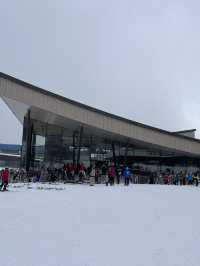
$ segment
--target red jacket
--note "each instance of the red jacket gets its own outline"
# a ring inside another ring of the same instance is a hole
[[[4,182],[8,182],[9,180],[9,170],[8,169],[4,169],[2,173],[2,181]]]
[[[108,172],[108,176],[113,177],[117,176],[116,175],[116,172],[114,167],[113,166],[109,168]]]

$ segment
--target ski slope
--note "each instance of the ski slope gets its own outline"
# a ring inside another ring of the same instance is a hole
[[[199,209],[200,189],[188,186],[184,187],[149,185],[132,185],[128,187],[121,186],[108,187],[101,185],[90,187],[86,185],[56,185],[28,185],[9,186],[10,192],[0,193],[0,266],[130,266],[200,266],[200,216]]]

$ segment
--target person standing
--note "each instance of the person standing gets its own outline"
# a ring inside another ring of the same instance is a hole
[[[198,173],[195,173],[193,177],[193,180],[195,184],[195,186],[198,186],[199,184],[199,178]]]
[[[99,167],[96,167],[95,180],[96,185],[97,184],[101,183],[100,178],[100,171]]]
[[[90,186],[94,186],[95,182],[96,170],[94,165],[93,165],[90,172],[89,176],[90,176],[89,180]]]
[[[79,178],[79,182],[84,183],[84,181],[86,177],[85,168],[83,164],[83,162],[80,166],[79,175],[78,173]]]
[[[174,185],[178,185],[179,181],[179,176],[177,172],[175,175],[174,173],[173,179],[173,183]]]
[[[150,174],[149,180],[149,184],[154,184],[154,175],[152,171]]]
[[[8,187],[9,177],[9,169],[7,168],[5,168],[2,173],[2,182],[0,186],[0,191],[6,191],[7,185]]]
[[[109,167],[108,174],[108,183],[110,183],[110,185],[114,185],[115,180],[116,176],[116,171],[114,166],[112,165],[113,166]]]
[[[102,178],[101,182],[104,183],[108,182],[107,181],[107,168],[105,164],[104,163],[101,169],[102,177]]]
[[[124,170],[123,174],[124,178],[124,185],[127,186],[129,185],[130,180],[131,176],[131,172],[127,166]]]
[[[186,178],[187,172],[186,172],[184,173],[183,174],[183,184],[185,187],[186,183]]]
[[[186,177],[188,184],[188,185],[192,185],[193,183],[193,177],[192,173],[188,173],[187,177]]]
[[[181,171],[179,175],[179,183],[182,187],[183,183],[184,175],[182,171]]]

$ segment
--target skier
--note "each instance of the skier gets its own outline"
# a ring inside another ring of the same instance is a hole
[[[5,168],[2,173],[2,182],[0,186],[0,191],[6,191],[7,185],[8,187],[9,177],[9,169],[7,168]]]
[[[128,186],[130,181],[131,173],[128,167],[125,167],[124,171],[123,172],[124,180],[124,184]]]

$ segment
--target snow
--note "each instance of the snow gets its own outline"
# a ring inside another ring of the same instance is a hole
[[[124,266],[200,266],[199,246],[200,242],[200,219],[199,208],[200,188],[189,186],[182,187],[178,186],[142,185],[132,185],[128,187],[121,186],[108,187],[101,185],[90,187],[86,185],[37,185],[33,184],[28,186],[20,184],[9,188],[9,192],[0,193],[0,266],[7,266]]]

